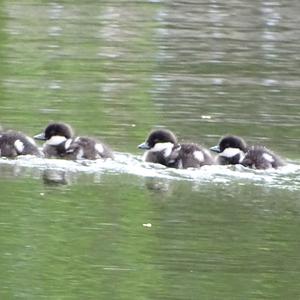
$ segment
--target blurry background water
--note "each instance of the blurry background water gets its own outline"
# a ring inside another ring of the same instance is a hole
[[[249,142],[264,144],[297,165],[299,160],[300,76],[300,1],[259,0],[247,1],[237,0],[177,1],[159,0],[121,1],[94,1],[0,0],[0,120],[3,127],[21,130],[30,135],[38,133],[48,122],[56,120],[69,122],[79,134],[100,137],[116,151],[124,153],[125,171],[103,169],[98,172],[83,172],[77,168],[70,173],[64,171],[51,173],[51,169],[32,168],[4,161],[0,165],[0,210],[1,222],[0,265],[1,299],[280,299],[298,299],[300,292],[299,234],[300,230],[299,168],[292,174],[277,173],[273,175],[250,172],[257,180],[232,175],[234,170],[225,176],[215,174],[193,178],[160,172],[158,177],[129,172],[131,164],[140,164],[132,155],[141,155],[136,147],[154,126],[165,126],[178,134],[180,140],[197,142],[207,146],[215,145],[220,136],[229,133],[241,135]],[[144,166],[139,173],[153,172]]]

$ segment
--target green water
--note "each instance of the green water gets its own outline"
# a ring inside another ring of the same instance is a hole
[[[260,187],[231,185],[226,187],[212,184],[193,190],[189,182],[169,182],[168,191],[146,189],[154,184],[131,176],[103,176],[99,184],[78,183],[71,186],[45,187],[40,181],[29,178],[1,181],[1,190],[5,197],[1,202],[1,299],[172,299],[283,299],[297,299],[299,294],[299,221],[299,204],[294,194]],[[149,223],[152,227],[142,226]]]
[[[55,120],[70,122],[78,134],[100,137],[116,151],[128,154],[128,161],[85,172],[73,165],[59,166],[59,180],[50,180],[52,169],[38,166],[30,167],[26,161],[0,161],[0,240],[0,299],[231,299],[298,299],[300,294],[299,232],[300,225],[299,172],[268,174],[227,171],[223,174],[207,171],[186,178],[187,173],[170,173],[164,170],[153,171],[156,176],[147,176],[151,169],[139,166],[140,161],[133,156],[143,154],[135,147],[144,140],[149,130],[156,126],[165,126],[177,133],[180,140],[199,142],[207,146],[215,145],[221,135],[231,133],[243,136],[250,142],[265,144],[297,166],[299,159],[300,84],[299,80],[300,26],[298,1],[136,1],[9,1],[0,0],[0,118],[2,127],[21,130],[30,135],[38,133],[49,122]]]

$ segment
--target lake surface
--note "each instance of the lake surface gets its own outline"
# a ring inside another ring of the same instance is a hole
[[[114,161],[79,162],[23,157],[14,160],[0,159],[0,233],[0,299],[173,299],[298,299],[300,294],[299,236],[300,232],[300,165],[299,146],[300,98],[300,13],[300,1],[244,1],[240,0],[176,1],[156,0],[142,1],[42,1],[0,0],[0,118],[2,127],[20,130],[32,136],[40,131],[51,121],[65,121],[73,126],[77,134],[98,137],[110,145],[117,153]],[[166,127],[175,132],[180,141],[193,141],[208,147],[216,144],[221,136],[229,133],[243,136],[249,143],[265,145],[287,159],[288,165],[278,170],[256,171],[238,167],[211,166],[196,170],[175,170],[144,163],[137,145],[144,141],[149,131],[157,127]]]

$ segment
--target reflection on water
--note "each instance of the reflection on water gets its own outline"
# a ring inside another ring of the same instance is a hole
[[[300,113],[299,90],[299,1],[265,0],[244,1],[240,0],[177,1],[161,0],[122,1],[40,1],[0,0],[0,110],[1,126],[21,130],[32,136],[52,120],[69,122],[79,134],[99,137],[117,151],[117,160],[102,162],[75,162],[21,157],[15,160],[0,159],[1,217],[0,267],[1,284],[0,299],[78,298],[108,299],[297,299],[300,292],[298,255],[299,245],[299,129]],[[197,170],[172,170],[143,163],[136,147],[151,128],[162,125],[179,134],[180,141],[193,141],[208,146],[215,145],[220,136],[229,133],[243,136],[250,144],[261,143],[290,160],[290,165],[279,170],[258,171],[235,167],[214,166]]]
[[[67,184],[71,184],[70,180],[68,178],[67,171],[63,170],[49,169],[47,169],[43,171],[42,176],[43,182],[48,185],[52,185],[63,184],[63,185]]]
[[[93,298],[128,299],[132,297],[155,299],[197,299],[202,292],[209,298],[231,299],[235,297],[260,299],[262,294],[268,299],[277,299],[288,294],[289,299],[298,294],[297,275],[300,266],[298,262],[299,206],[295,191],[283,188],[276,188],[267,182],[263,184],[231,178],[231,182],[223,183],[211,181],[210,183],[193,180],[145,177],[127,174],[100,173],[97,185],[93,181],[93,174],[71,173],[72,185],[45,185],[31,173],[32,168],[28,167],[31,171],[20,178],[0,182],[1,191],[5,196],[1,201],[1,245],[0,250],[2,258],[0,262],[2,287],[1,298],[20,297],[37,299],[44,296],[76,298],[75,294],[89,296]],[[158,176],[162,170],[156,169]]]

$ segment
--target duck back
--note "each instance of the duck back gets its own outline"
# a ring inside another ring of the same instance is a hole
[[[251,147],[250,147],[241,163],[244,166],[256,169],[260,169],[277,168],[281,166],[284,166],[285,164],[281,158],[268,149],[262,146],[253,146]]]
[[[8,131],[9,132],[1,133],[0,136],[0,152],[1,156],[8,157],[15,157],[19,155],[33,155],[40,156],[41,154],[37,146],[36,146],[34,141],[29,137],[20,132]]]

